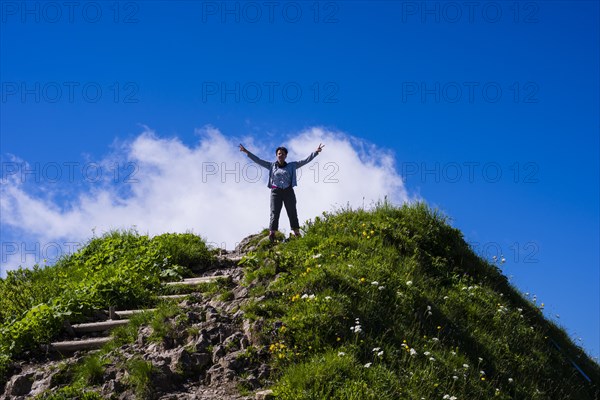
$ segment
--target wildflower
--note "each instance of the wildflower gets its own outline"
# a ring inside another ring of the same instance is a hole
[[[407,287],[408,286],[410,286],[414,283],[410,280],[406,282]]]
[[[369,367],[373,364],[371,362],[369,362],[365,364],[364,365],[365,368],[371,368]]]
[[[448,296],[444,296],[443,299],[446,300],[450,297]]]
[[[376,347],[372,349],[373,352],[377,352],[380,351],[380,347]]]
[[[312,256],[312,258],[316,258],[314,259],[319,258],[321,257],[321,253],[319,253],[317,254]]]
[[[373,285],[376,286],[380,285],[379,284],[379,282],[378,281],[374,281],[370,283]]]
[[[483,360],[484,359],[480,357],[478,358],[479,362],[482,362]]]
[[[434,357],[430,357],[429,360],[433,362],[435,362],[436,361]]]
[[[508,383],[512,384],[514,382],[513,378],[508,378]]]
[[[469,367],[469,365],[467,364],[463,364],[463,368],[468,369]]]
[[[452,379],[455,381],[459,379],[458,376],[454,375],[453,377],[452,375]]]
[[[300,297],[300,296],[301,295],[297,294],[293,296],[292,295],[291,300],[292,302],[296,301],[301,298]]]
[[[380,291],[384,290],[386,288],[383,286],[379,286],[378,289]]]
[[[379,351],[377,354],[378,357],[382,357],[384,353],[383,351]]]
[[[338,351],[338,356],[341,357],[346,355],[346,353],[341,351],[339,353]]]
[[[326,295],[325,300],[330,300],[333,298],[331,296],[327,296]]]
[[[431,353],[429,351],[425,351],[423,354],[426,356],[429,356]]]
[[[409,351],[410,355],[412,356],[416,356],[418,354],[416,350],[413,348],[412,347]]]
[[[300,297],[303,299],[307,299],[309,297],[308,294],[304,294]]]

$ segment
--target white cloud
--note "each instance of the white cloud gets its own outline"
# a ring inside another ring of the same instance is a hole
[[[130,143],[121,144],[119,149],[97,164],[106,169],[111,165],[126,167],[120,174],[106,174],[103,180],[82,186],[72,185],[71,202],[63,203],[49,195],[43,196],[14,177],[2,180],[1,203],[3,229],[19,233],[19,239],[3,245],[2,268],[13,268],[21,264],[30,265],[44,258],[43,254],[30,262],[31,257],[24,261],[23,249],[15,249],[15,243],[36,242],[39,251],[59,245],[63,249],[75,247],[66,243],[85,243],[92,235],[92,230],[98,235],[111,230],[135,227],[141,233],[153,235],[169,232],[195,232],[214,245],[231,249],[246,236],[267,227],[269,216],[269,191],[266,185],[268,171],[257,166],[238,149],[239,140],[225,136],[215,128],[208,127],[198,131],[199,140],[195,146],[188,146],[176,138],[161,138],[148,128]],[[323,152],[309,164],[300,169],[298,186],[296,190],[300,222],[348,204],[354,208],[367,206],[386,197],[396,205],[409,200],[401,178],[394,167],[394,157],[390,152],[341,132],[333,132],[320,128],[312,128],[288,137],[289,161],[305,158],[322,142],[325,146]],[[274,159],[274,148],[280,144],[260,143],[256,138],[247,137],[240,139],[252,152],[264,159]],[[283,210],[280,221],[280,230],[290,230],[287,216]],[[25,250],[34,253],[35,245],[25,245]],[[56,246],[49,250],[56,252]]]

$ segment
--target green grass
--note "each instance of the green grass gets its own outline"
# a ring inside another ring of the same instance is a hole
[[[444,216],[422,204],[397,208],[384,203],[371,210],[344,210],[325,214],[306,225],[304,237],[255,253],[247,267],[247,280],[258,283],[255,293],[264,297],[245,308],[249,317],[266,319],[264,337],[268,341],[278,379],[273,390],[283,399],[420,398],[501,399],[595,399],[600,369],[562,330],[544,318],[541,311],[510,285],[497,267],[478,257],[464,240],[461,233],[450,225]],[[568,359],[576,361],[594,381],[591,385],[575,370]],[[562,351],[556,349],[552,342],[558,343]]]
[[[134,357],[126,362],[126,366],[128,374],[128,383],[133,389],[137,399],[147,399],[152,390],[151,383],[151,376],[154,368],[150,361],[145,361],[140,358]]]

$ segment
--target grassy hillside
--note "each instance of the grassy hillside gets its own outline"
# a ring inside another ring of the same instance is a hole
[[[247,312],[266,319],[271,329],[271,351],[281,374],[274,391],[283,399],[585,399],[598,399],[599,366],[569,340],[564,331],[545,319],[539,309],[520,295],[494,265],[476,256],[458,231],[450,226],[444,217],[423,205],[395,208],[384,204],[371,211],[344,211],[316,218],[302,238],[252,256],[253,270],[247,274],[249,280],[261,278],[263,283],[255,294],[265,296],[248,308]],[[576,368],[572,362],[584,371],[591,383]]]
[[[202,238],[192,234],[165,234],[152,238],[130,231],[115,231],[90,241],[76,253],[60,259],[55,265],[44,268],[37,266],[31,270],[21,269],[8,272],[6,279],[0,279],[0,383],[4,382],[10,373],[10,363],[16,359],[26,359],[31,355],[39,354],[40,345],[50,342],[60,331],[64,321],[77,322],[85,321],[98,309],[105,309],[110,305],[123,309],[142,307],[155,303],[155,296],[159,292],[161,281],[176,278],[193,270],[200,270],[211,264],[214,259]]]
[[[243,308],[246,317],[262,327],[262,345],[269,350],[274,394],[281,399],[575,399],[597,399],[600,367],[572,342],[563,330],[544,318],[540,310],[511,286],[496,266],[478,257],[445,217],[421,204],[397,208],[384,203],[371,211],[347,210],[324,214],[305,226],[305,237],[273,245],[260,236],[244,248],[251,249],[241,261],[245,268],[245,281],[250,290],[250,300]],[[201,239],[191,234],[166,234],[151,239],[133,232],[116,232],[91,240],[87,246],[51,267],[11,272],[6,280],[0,280],[0,373],[7,379],[12,361],[25,356],[58,333],[64,318],[84,320],[93,309],[113,304],[126,309],[152,303],[162,281],[201,270],[215,260]]]

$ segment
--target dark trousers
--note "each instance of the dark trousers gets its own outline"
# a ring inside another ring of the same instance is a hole
[[[284,189],[279,189],[277,188],[271,189],[270,206],[270,221],[269,228],[272,232],[278,230],[279,220],[282,207],[284,204],[290,223],[291,229],[294,230],[299,229],[299,223],[297,214],[295,193],[292,187]]]

